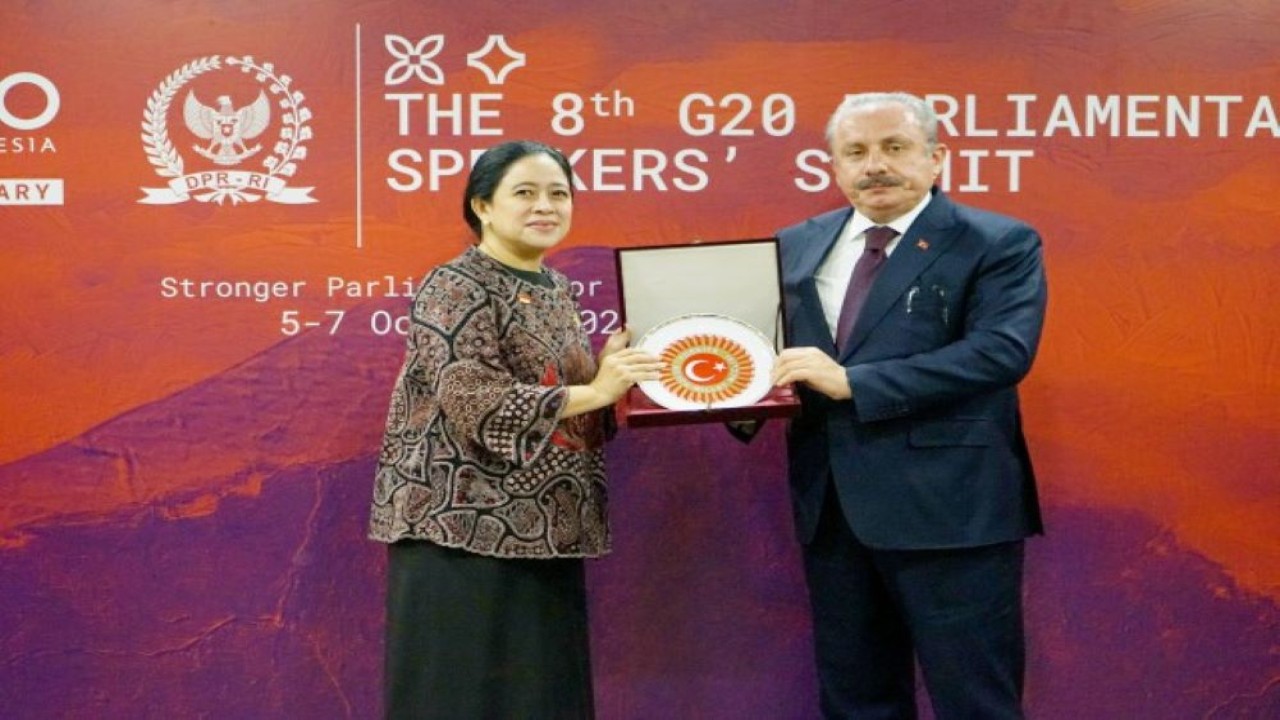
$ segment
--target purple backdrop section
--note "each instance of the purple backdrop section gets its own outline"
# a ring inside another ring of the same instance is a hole
[[[367,493],[368,459],[327,468],[299,468],[272,477],[259,497],[228,497],[213,515],[175,521],[145,512],[39,529],[25,548],[0,555],[6,586],[0,618],[0,640],[6,650],[0,678],[5,718],[133,718],[164,717],[281,718],[372,717],[377,706],[376,663],[380,646],[378,603],[383,558],[376,546],[358,541],[363,531],[357,508]]]
[[[385,401],[403,351],[399,338],[313,333],[297,337],[214,379],[112,421],[59,448],[0,468],[0,489],[17,476],[108,477],[113,456],[102,448],[130,447],[143,468],[153,453],[201,455],[250,442],[267,458],[293,427],[325,412],[362,431],[368,454],[328,466],[246,467],[212,483],[220,501],[209,514],[179,518],[155,503],[105,516],[62,518],[25,528],[26,541],[0,549],[0,648],[0,707],[4,718],[368,718],[378,716],[384,559],[382,547],[363,539],[367,505]],[[817,716],[807,603],[789,514],[781,423],[771,423],[751,445],[738,444],[716,425],[623,431],[609,449],[616,547],[612,557],[588,565],[599,714],[602,720],[677,718],[800,720]],[[1028,552],[1029,708],[1034,718],[1280,718],[1280,612],[1272,601],[1240,591],[1220,568],[1177,545],[1167,532],[1136,515],[1049,504],[1049,537],[1032,541]],[[580,280],[612,281],[612,253],[598,247],[561,252],[555,263]],[[275,431],[244,438],[229,414],[245,412],[245,387],[255,388],[254,404]],[[600,312],[614,302],[606,286],[583,304]],[[202,422],[223,428],[221,434],[174,433]],[[242,492],[248,474],[263,476],[260,493]],[[399,301],[369,304],[360,311],[404,310]],[[355,377],[361,391],[322,378]],[[165,499],[165,507],[177,507],[197,496]],[[284,401],[305,387],[306,402]]]

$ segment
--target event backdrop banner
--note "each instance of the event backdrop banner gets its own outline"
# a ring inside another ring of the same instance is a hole
[[[827,116],[846,92],[903,89],[926,97],[939,112],[949,155],[941,185],[955,200],[1019,216],[1042,231],[1050,280],[1050,316],[1035,369],[1023,384],[1024,414],[1046,506],[1048,534],[1028,544],[1029,708],[1034,718],[1256,718],[1280,716],[1280,450],[1280,202],[1278,97],[1280,5],[1266,0],[1074,1],[1069,0],[625,2],[127,0],[0,2],[0,413],[0,648],[0,714],[7,718],[368,718],[378,716],[384,551],[364,538],[373,468],[391,385],[402,358],[408,299],[425,271],[468,245],[459,202],[470,162],[490,144],[529,137],[561,147],[573,161],[577,192],[574,231],[551,260],[575,280],[585,325],[597,340],[619,325],[614,248],[758,237],[844,202],[829,176],[823,133]],[[624,429],[609,451],[616,552],[589,566],[597,702],[601,718],[813,718],[818,715],[807,605],[789,513],[781,422],[771,422],[754,444],[738,445],[717,425]]]

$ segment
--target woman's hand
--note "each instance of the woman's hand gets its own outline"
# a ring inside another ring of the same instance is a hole
[[[629,344],[631,336],[631,332],[629,326],[625,326],[620,329],[610,334],[600,352],[598,360],[600,363],[607,357],[619,351],[627,348]]]
[[[629,347],[631,332],[629,327],[625,326],[609,336],[600,353],[598,371],[590,385],[606,399],[605,405],[611,404],[621,397],[632,385],[642,381],[657,380],[662,363],[658,358],[634,348]]]
[[[629,328],[624,328],[608,338],[600,353],[598,371],[591,382],[584,386],[570,386],[569,391],[569,401],[562,416],[567,417],[583,413],[613,404],[633,385],[641,381],[657,380],[662,364],[658,358],[637,349],[628,347],[630,336]]]

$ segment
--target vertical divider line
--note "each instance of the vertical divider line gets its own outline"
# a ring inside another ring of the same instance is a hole
[[[355,140],[355,215],[356,245],[357,249],[363,249],[363,218],[362,131],[361,53],[361,25],[356,22],[355,29]]]

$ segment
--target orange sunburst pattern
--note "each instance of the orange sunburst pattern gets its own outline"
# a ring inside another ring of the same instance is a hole
[[[660,374],[660,381],[663,387],[676,396],[692,402],[711,404],[732,398],[743,392],[750,384],[754,376],[754,364],[746,350],[736,341],[718,335],[698,334],[679,339],[663,349],[661,357],[665,364]]]

